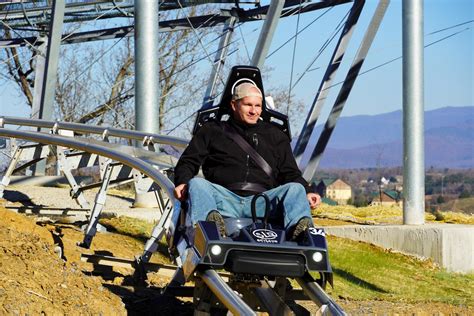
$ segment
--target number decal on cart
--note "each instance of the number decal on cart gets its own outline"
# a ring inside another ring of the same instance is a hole
[[[309,230],[310,234],[315,235],[320,235],[325,237],[326,236],[324,231],[323,229],[319,229],[312,227],[310,227]]]

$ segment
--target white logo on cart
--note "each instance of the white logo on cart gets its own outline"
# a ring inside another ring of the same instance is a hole
[[[276,243],[279,241],[275,240],[278,236],[276,232],[270,230],[264,229],[257,229],[252,232],[253,236],[254,236],[258,239],[256,239],[257,242],[268,243]]]
[[[315,235],[320,235],[324,237],[325,237],[325,233],[324,230],[315,228],[313,227],[309,228],[309,230],[310,234]]]

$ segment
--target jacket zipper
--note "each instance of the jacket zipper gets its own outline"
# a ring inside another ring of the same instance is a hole
[[[245,181],[243,182],[247,182],[249,173],[249,163],[250,157],[247,153],[246,160],[246,168]]]
[[[246,169],[245,182],[247,182],[250,170],[250,156],[251,155],[247,154],[246,165]],[[252,142],[254,146],[253,146],[256,152],[258,149],[258,138],[256,133],[253,133],[252,136]]]

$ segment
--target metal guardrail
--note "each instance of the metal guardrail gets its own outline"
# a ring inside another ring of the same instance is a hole
[[[109,148],[97,142],[93,142],[86,139],[81,139],[79,140],[69,137],[51,134],[47,134],[38,132],[30,132],[0,128],[0,137],[17,138],[44,144],[54,145],[82,150],[87,152],[96,154],[113,159],[140,171],[155,181],[166,194],[171,198],[171,202],[174,204],[173,195],[174,185],[166,176],[161,173],[150,164],[136,157],[131,156],[130,154],[124,153],[120,150]]]
[[[188,141],[182,138],[151,133],[114,128],[108,127],[94,126],[78,123],[74,123],[54,121],[48,121],[36,119],[29,119],[14,117],[5,117],[0,117],[0,127],[7,125],[25,126],[50,129],[54,131],[63,130],[73,131],[77,133],[92,134],[100,135],[104,138],[111,137],[115,137],[146,142],[150,142],[174,146],[180,148],[187,147]]]

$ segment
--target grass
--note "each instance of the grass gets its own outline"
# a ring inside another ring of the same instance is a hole
[[[98,222],[107,228],[112,230],[118,233],[136,238],[142,240],[147,240],[151,235],[152,230],[155,224],[147,221],[124,216],[108,218],[102,218]]]
[[[474,274],[463,275],[454,273],[449,273],[437,267],[429,261],[421,261],[409,256],[390,252],[369,244],[357,242],[335,237],[328,237],[331,264],[333,268],[335,284],[335,289],[328,288],[328,293],[333,296],[357,300],[376,300],[401,301],[413,303],[420,302],[438,302],[456,305],[474,306]]]
[[[155,225],[156,224],[147,221],[124,216],[108,218],[103,218],[99,220],[99,223],[106,227],[109,230],[114,231],[120,234],[129,236],[137,239],[144,243],[151,237],[151,233]],[[152,257],[152,262],[170,263],[169,258],[168,248],[165,236],[159,241],[158,246],[158,253]]]
[[[372,300],[401,301],[413,303],[436,302],[458,305],[474,306],[474,273],[465,275],[447,272],[429,261],[421,261],[409,256],[384,250],[369,244],[328,236],[330,258],[335,278],[335,289],[328,289],[329,295],[356,300]],[[357,208],[350,206],[335,206],[323,205],[312,212],[315,217],[343,220],[354,223],[365,224],[402,224],[403,210],[399,207],[373,206]],[[455,212],[440,212],[439,221],[432,213],[425,213],[426,222],[438,222],[462,224],[474,224],[474,216]]]
[[[125,185],[124,185],[121,187],[108,189],[107,192],[108,194],[113,195],[118,197],[129,198],[135,198],[135,193],[134,189],[129,187]]]
[[[474,197],[470,197],[470,198],[457,199],[444,203],[440,205],[440,209],[444,211],[459,212],[474,214]]]
[[[347,205],[330,206],[330,205],[323,204],[312,212],[313,216],[321,218],[326,218],[336,220],[341,220],[361,224],[367,224],[371,225],[378,224],[402,224],[403,214],[402,208],[397,206],[370,206],[357,208],[353,206]],[[427,222],[439,222],[461,224],[470,224],[474,225],[474,215],[470,215],[456,212],[438,212],[442,215],[437,217],[430,213],[425,213],[425,218]]]
[[[445,212],[441,211],[441,221],[436,221],[436,216],[430,213],[426,213],[426,217],[427,221],[434,222],[432,221],[440,222],[456,224],[467,224],[474,225],[474,215],[472,215],[456,212],[450,212],[452,211]]]

